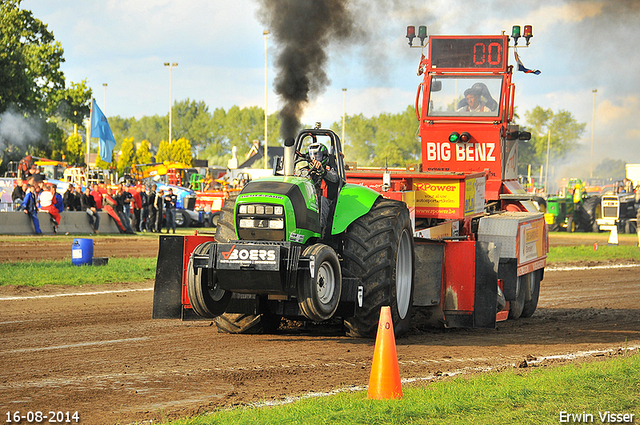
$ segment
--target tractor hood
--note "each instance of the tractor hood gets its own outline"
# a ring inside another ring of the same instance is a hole
[[[285,240],[290,240],[291,236],[296,241],[302,242],[302,234],[305,241],[308,237],[320,235],[319,207],[314,186],[310,179],[290,176],[273,176],[251,181],[246,184],[238,196],[236,203],[236,218],[239,213],[239,207],[244,204],[264,204],[283,205],[286,219]]]

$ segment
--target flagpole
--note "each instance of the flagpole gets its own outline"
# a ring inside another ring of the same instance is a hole
[[[86,159],[87,165],[89,162],[90,149],[91,129],[92,125],[93,107],[94,99],[92,96],[91,101],[90,114],[88,127],[87,128],[87,161]]]

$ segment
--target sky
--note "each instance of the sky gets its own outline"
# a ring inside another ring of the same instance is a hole
[[[347,42],[333,43],[326,48],[328,85],[309,101],[302,118],[303,123],[322,122],[326,128],[346,115],[362,114],[369,117],[385,113],[400,113],[414,103],[420,78],[416,74],[421,50],[409,48],[405,37],[407,25],[427,25],[430,35],[490,35],[511,32],[512,25],[533,25],[533,36],[529,48],[520,48],[519,53],[525,66],[542,71],[539,76],[515,72],[516,100],[521,124],[525,124],[523,113],[537,106],[571,112],[578,122],[587,123],[580,149],[567,162],[599,161],[604,158],[640,163],[640,50],[636,47],[640,32],[640,0],[539,0],[532,2],[505,0],[388,0],[384,2],[351,0],[359,36]],[[21,6],[46,24],[63,46],[65,61],[62,66],[67,82],[86,81],[106,116],[139,117],[147,115],[167,115],[172,99],[203,101],[211,108],[265,106],[265,31],[269,29],[259,0],[23,0]],[[275,62],[279,46],[270,33],[267,37],[267,109],[270,114],[280,109],[282,102],[274,92]],[[166,62],[179,64],[174,67],[163,66]]]

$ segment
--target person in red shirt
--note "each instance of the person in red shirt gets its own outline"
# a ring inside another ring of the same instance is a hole
[[[99,186],[97,184],[93,184],[91,194],[93,197],[96,203],[96,207],[98,211],[102,210],[103,204],[102,206],[103,200],[103,199],[102,195],[99,190]]]
[[[135,187],[130,187],[128,191],[134,197],[131,203],[133,210],[134,218],[134,222],[132,225],[133,229],[140,231],[141,213],[142,209],[141,186]]]

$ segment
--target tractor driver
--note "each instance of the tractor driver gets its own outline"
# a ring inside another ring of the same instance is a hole
[[[470,88],[464,91],[464,97],[459,104],[458,112],[491,112],[496,110],[497,103],[491,96],[487,87],[484,83],[476,83]]]
[[[323,232],[327,223],[330,209],[332,202],[329,198],[335,196],[335,191],[339,182],[339,177],[335,168],[330,165],[330,158],[328,149],[323,143],[312,143],[308,149],[308,153],[310,161],[309,165],[311,172],[311,177],[313,181],[320,200],[320,225]]]

